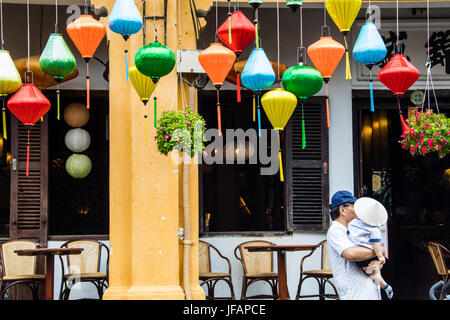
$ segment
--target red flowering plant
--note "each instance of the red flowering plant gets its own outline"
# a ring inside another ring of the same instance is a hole
[[[409,151],[412,156],[421,155],[425,155],[434,152],[438,153],[439,157],[443,157],[449,153],[450,153],[450,145],[448,141],[450,138],[450,118],[448,118],[443,114],[435,114],[430,108],[424,111],[421,111],[415,116],[410,117],[407,121],[409,129],[401,134],[402,140],[399,141],[403,149]]]

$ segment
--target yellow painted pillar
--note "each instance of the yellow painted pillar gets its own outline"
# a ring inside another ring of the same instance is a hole
[[[153,137],[156,133],[153,123],[152,101],[148,104],[149,144],[145,144],[144,114],[143,105],[129,82],[125,78],[124,42],[122,36],[114,33],[107,27],[108,32],[110,80],[110,244],[111,247],[109,287],[104,295],[104,299],[186,299],[182,284],[182,270],[183,264],[182,245],[177,236],[179,226],[183,224],[182,190],[179,181],[182,171],[171,159],[158,153]],[[196,168],[191,168],[191,212],[192,238],[193,242],[191,258],[191,291],[193,299],[204,299],[204,292],[198,283],[198,185]],[[181,109],[180,93],[177,89],[177,76],[176,68],[170,74],[160,79],[155,93],[158,98],[158,111]],[[167,20],[167,46],[175,52],[178,44],[177,12],[177,1],[168,1]],[[128,39],[129,61],[131,67],[134,63],[134,55],[142,45],[142,30]],[[115,0],[93,0],[92,3],[97,7],[105,6],[110,14]],[[158,32],[158,41],[164,43],[164,28],[162,19],[158,19],[156,23]],[[147,44],[153,41],[153,20],[147,20]],[[188,16],[189,5],[187,0],[182,0],[181,10],[184,21]],[[163,15],[164,0],[156,0],[156,15]],[[153,15],[153,0],[148,0],[146,6],[147,16]],[[187,23],[184,30],[187,38],[192,32],[192,24]],[[136,1],[138,8],[142,11],[142,1]],[[186,43],[192,43],[195,47],[195,39],[188,39]],[[107,25],[109,20],[102,17],[101,22]]]

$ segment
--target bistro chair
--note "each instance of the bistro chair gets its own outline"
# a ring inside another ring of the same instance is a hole
[[[443,282],[443,288],[448,283],[449,279],[450,271],[447,266],[445,258],[446,259],[450,258],[450,251],[445,247],[439,243],[430,241],[427,244],[428,249],[432,258],[437,274]],[[439,297],[442,299],[442,296]]]
[[[0,258],[1,262],[0,273],[0,299],[2,301],[8,289],[16,285],[22,284],[27,286],[31,290],[34,300],[38,300],[38,293],[39,285],[44,284],[45,280],[45,276],[36,273],[37,263],[37,258],[34,256],[20,256],[15,253],[14,250],[34,249],[43,247],[40,244],[32,241],[20,240],[15,240],[9,241],[0,244]]]
[[[310,257],[314,251],[307,255],[302,258],[300,264],[300,276],[297,293],[296,294],[296,300],[303,298],[319,297],[320,300],[324,300],[326,298],[332,298],[338,300],[339,298],[336,288],[330,280],[333,276],[330,265],[328,256],[327,241],[325,240],[319,243],[321,249],[321,268],[318,270],[303,270],[303,264],[306,258]],[[301,288],[304,281],[309,278],[312,278],[316,280],[318,284],[319,288],[319,293],[311,295],[301,295]],[[325,294],[325,287],[328,282],[333,289],[335,294]]]
[[[84,249],[81,254],[75,255],[66,255],[67,274],[65,269],[65,265],[62,257],[60,256],[62,271],[62,276],[59,300],[68,300],[72,286],[77,282],[89,282],[95,285],[100,300],[102,298],[104,290],[108,287],[109,271],[109,251],[108,247],[99,241],[93,240],[75,240],[71,241],[68,241],[61,245],[61,248],[82,248]],[[102,259],[102,250],[104,249],[106,253],[106,273],[100,272],[100,268]]]
[[[257,241],[249,241],[239,244],[234,251],[235,256],[241,263],[243,272],[241,298],[242,300],[251,299],[271,298],[275,299],[278,298],[278,292],[277,288],[278,282],[278,273],[274,271],[274,265],[273,260],[274,252],[250,252],[245,248],[248,246],[261,246],[259,245],[268,246],[275,245],[275,243],[258,239]],[[261,295],[247,296],[247,290],[249,286],[258,281],[266,281],[270,286],[272,291],[272,295]]]
[[[221,253],[216,247],[209,243],[204,241],[199,240],[199,278],[201,282],[200,286],[207,285],[207,294],[206,298],[209,300],[217,299],[229,299],[233,300],[235,299],[233,287],[231,277],[231,265],[229,259],[221,254]],[[228,265],[228,272],[224,273],[212,272],[211,267],[211,248],[221,259],[226,261]],[[217,283],[222,280],[226,282],[230,289],[231,295],[229,298],[228,297],[222,298],[214,296],[214,290]]]

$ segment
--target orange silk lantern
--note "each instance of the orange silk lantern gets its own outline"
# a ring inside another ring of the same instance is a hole
[[[201,52],[198,57],[199,62],[209,77],[211,81],[217,90],[217,107],[218,125],[219,135],[221,135],[221,122],[220,99],[219,91],[223,84],[229,72],[235,63],[236,57],[235,53],[229,49],[225,47],[220,43],[212,43],[209,47]]]
[[[327,85],[332,75],[343,56],[345,52],[345,47],[338,42],[332,39],[331,35],[325,36],[324,33],[325,25],[322,29],[322,35],[319,40],[309,46],[307,50],[308,55],[316,68],[320,71],[323,77],[326,87],[326,100],[327,122],[327,126],[330,127],[329,108],[328,86]],[[329,26],[328,29],[328,35],[329,33]]]
[[[90,109],[89,94],[90,87],[89,66],[89,62],[106,33],[106,28],[103,24],[96,20],[90,15],[87,14],[87,7],[85,7],[85,14],[80,16],[80,17],[69,24],[66,28],[67,33],[77,48],[83,58],[86,62],[86,88],[87,100],[86,107]]]

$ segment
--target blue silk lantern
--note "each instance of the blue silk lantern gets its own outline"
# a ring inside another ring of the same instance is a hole
[[[260,95],[262,90],[271,86],[275,82],[276,76],[271,64],[265,53],[263,48],[254,48],[249,57],[242,72],[241,79],[243,85],[247,88],[255,91],[257,98],[258,102],[257,106],[258,124],[258,135],[261,136],[260,102]]]
[[[353,49],[353,56],[355,60],[367,66],[370,72],[369,78],[370,86],[370,95],[371,111],[374,112],[373,82],[372,73],[372,67],[384,59],[387,53],[387,50],[384,42],[381,36],[378,31],[376,26],[374,22],[365,22],[362,27],[357,39],[355,45]]]
[[[110,29],[114,32],[122,35],[126,42],[130,35],[137,33],[141,29],[143,24],[141,16],[133,0],[116,0],[110,15],[109,20],[109,25]],[[128,71],[128,50],[126,47],[125,52],[126,82],[129,78]]]

